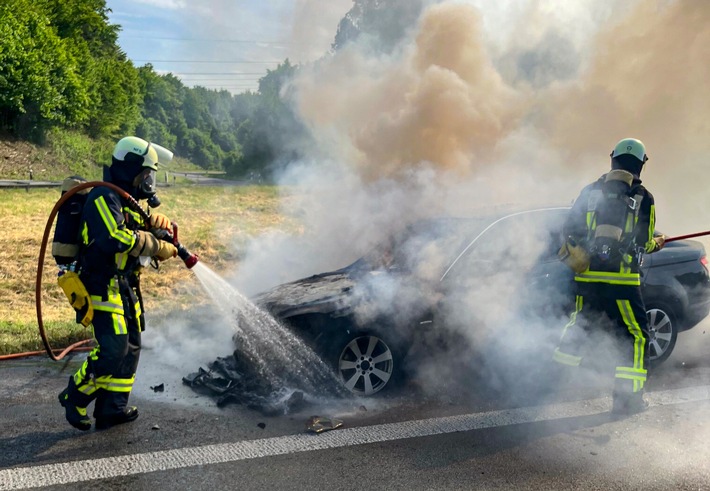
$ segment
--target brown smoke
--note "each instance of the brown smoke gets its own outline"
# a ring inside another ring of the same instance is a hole
[[[479,12],[472,6],[453,2],[434,5],[423,13],[412,41],[392,56],[373,55],[361,46],[349,46],[303,73],[295,83],[300,115],[313,129],[321,149],[345,163],[365,180],[405,175],[425,163],[438,170],[437,177],[453,173],[462,180],[471,177],[504,184],[495,188],[485,185],[476,193],[481,201],[518,199],[529,203],[538,198],[567,203],[574,198],[579,187],[608,169],[608,155],[617,140],[631,136],[645,141],[650,158],[642,177],[659,204],[659,226],[668,233],[683,233],[698,227],[698,212],[710,207],[710,196],[704,185],[710,147],[710,63],[710,2],[692,1],[642,0],[632,5],[613,2],[598,7],[609,17],[580,56],[579,74],[568,73],[564,80],[552,80],[541,87],[505,81],[488,55]],[[528,5],[532,10],[507,44],[514,47],[532,29],[542,37],[546,29],[557,30],[553,19],[533,14],[535,9],[545,10],[540,1]],[[679,190],[683,190],[683,200],[676,199]],[[669,222],[679,230],[668,230]],[[543,64],[554,60],[538,58]]]
[[[574,85],[551,93],[543,103],[550,122],[549,135],[552,145],[564,154],[570,166],[583,162],[586,157],[593,156],[602,171],[608,160],[607,156],[616,141],[625,137],[637,137],[646,144],[650,159],[642,176],[653,192],[667,203],[675,196],[685,198],[674,202],[672,206],[692,208],[687,201],[694,199],[706,204],[706,187],[694,184],[706,177],[710,150],[710,2],[648,0],[638,4],[629,15],[599,33],[588,72]]]
[[[323,62],[312,78],[302,78],[298,83],[301,116],[321,134],[331,128],[344,135],[352,151],[349,155],[350,163],[358,168],[360,174],[369,179],[397,175],[425,161],[438,168],[465,174],[470,171],[472,162],[478,164],[491,160],[498,142],[514,129],[524,111],[523,101],[502,79],[484,50],[479,14],[472,6],[458,4],[441,4],[428,9],[421,20],[415,44],[399,60],[366,58],[353,48],[343,50],[330,60]]]

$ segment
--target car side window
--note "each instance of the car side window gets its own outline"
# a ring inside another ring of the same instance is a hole
[[[451,270],[454,275],[483,276],[511,272],[524,273],[540,262],[557,261],[557,252],[561,244],[561,228],[566,214],[562,212],[547,212],[524,213],[510,216],[495,222],[483,233],[477,237],[469,249]]]

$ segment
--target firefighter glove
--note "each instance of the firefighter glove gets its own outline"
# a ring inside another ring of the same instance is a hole
[[[660,250],[664,247],[666,239],[665,235],[662,234],[653,238],[656,243],[656,249],[654,250]]]
[[[134,245],[128,254],[135,257],[142,256],[152,257],[155,256],[159,249],[161,241],[149,232],[139,230],[135,232],[135,241]]]
[[[169,218],[165,215],[160,213],[153,213],[150,217],[150,228],[153,228],[169,230],[171,227],[171,222]]]
[[[163,261],[171,258],[176,257],[178,252],[176,247],[172,243],[164,241],[159,241],[159,249],[154,255],[157,259]]]
[[[58,283],[64,292],[76,313],[76,322],[88,327],[92,323],[94,312],[92,302],[89,294],[76,272],[68,271],[59,276]]]

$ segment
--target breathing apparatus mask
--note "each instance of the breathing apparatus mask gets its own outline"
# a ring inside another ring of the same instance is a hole
[[[137,137],[125,137],[117,143],[112,156],[112,163],[109,173],[112,181],[128,191],[136,199],[150,199],[155,196],[157,179],[158,154],[152,143]]]
[[[134,178],[133,185],[136,191],[135,194],[136,199],[153,199],[156,195],[156,171],[150,168],[145,168]]]

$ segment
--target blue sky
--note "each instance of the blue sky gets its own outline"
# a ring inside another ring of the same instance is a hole
[[[351,0],[108,0],[110,23],[122,25],[118,43],[137,67],[150,62],[158,73],[172,72],[188,86],[200,85],[213,89],[225,88],[235,93],[258,88],[258,79],[287,57],[295,64],[315,60],[327,51],[334,38],[339,21],[352,6]]]

